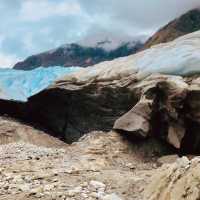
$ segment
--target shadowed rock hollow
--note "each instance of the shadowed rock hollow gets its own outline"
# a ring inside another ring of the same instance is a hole
[[[19,118],[28,122],[32,122],[48,129],[61,139],[71,142],[76,140],[84,134],[94,130],[103,130],[107,131],[111,130],[115,120],[130,109],[134,103],[134,99],[126,88],[118,88],[114,89],[107,87],[98,88],[98,93],[96,93],[98,86],[92,85],[90,86],[78,86],[76,90],[56,88],[44,91],[38,95],[34,96],[26,103],[21,103],[2,101],[0,103],[3,109],[0,112],[3,114],[7,114]]]
[[[1,112],[23,120],[37,124],[49,130],[61,139],[71,142],[76,140],[84,134],[94,130],[111,130],[114,124],[114,129],[124,132],[126,134],[135,136],[141,138],[156,137],[166,141],[178,149],[181,149],[187,152],[199,151],[199,141],[198,132],[199,122],[198,115],[200,93],[198,92],[199,78],[193,78],[192,82],[187,78],[184,79],[176,76],[158,75],[153,75],[138,83],[133,82],[126,82],[126,87],[119,88],[111,87],[101,87],[98,84],[98,93],[95,93],[97,86],[93,86],[93,90],[87,86],[85,88],[79,85],[76,89],[70,90],[71,86],[68,84],[56,88],[47,90],[31,98],[28,103],[21,103],[1,101],[0,105],[4,108]]]

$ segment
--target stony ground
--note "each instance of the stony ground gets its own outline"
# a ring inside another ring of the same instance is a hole
[[[0,200],[33,200],[37,199],[46,200],[85,200],[83,199],[92,200],[98,199],[103,200],[141,200],[143,191],[154,171],[158,166],[156,161],[157,157],[155,155],[159,153],[160,146],[151,141],[143,143],[133,144],[129,142],[118,134],[113,132],[108,133],[98,132],[94,132],[85,136],[78,142],[71,145],[67,145],[63,148],[48,148],[21,142],[5,144],[0,146]]]

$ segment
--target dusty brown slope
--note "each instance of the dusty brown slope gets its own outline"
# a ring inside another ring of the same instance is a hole
[[[152,46],[157,44],[169,42],[177,38],[186,34],[191,33],[200,29],[200,10],[196,9],[195,9],[188,12],[176,19],[171,22],[156,32],[145,44],[143,48],[144,49],[150,48]]]
[[[49,147],[64,148],[68,145],[58,139],[51,136],[47,133],[32,126],[13,119],[12,118],[4,117],[0,116],[0,145],[5,144],[19,142],[28,143],[40,146]]]

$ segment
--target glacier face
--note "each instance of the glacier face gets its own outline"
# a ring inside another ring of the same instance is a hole
[[[28,98],[38,93],[46,88],[55,81],[59,78],[67,74],[71,73],[80,69],[80,67],[70,67],[66,68],[58,66],[53,66],[55,67],[51,67],[45,68],[41,67],[31,71],[26,71],[10,69],[0,69],[0,99],[17,101],[26,102]]]
[[[73,67],[69,68],[58,67],[38,68],[32,71],[22,71],[7,69],[0,69],[0,99],[14,100],[19,101],[27,101],[28,97],[32,96],[36,94],[49,86],[50,84],[58,79],[63,80],[82,82],[97,81],[116,80],[126,76],[134,75],[137,80],[142,79],[154,73],[158,73],[172,75],[190,75],[196,73],[200,73],[200,31],[195,32],[179,38],[171,42],[158,45],[146,50],[130,56],[116,59],[112,61],[108,61],[92,66],[84,68]]]

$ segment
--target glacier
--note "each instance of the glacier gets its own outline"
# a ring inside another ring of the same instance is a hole
[[[6,69],[4,68],[0,69],[0,99],[18,101],[23,102],[27,102],[28,98],[36,94],[45,89],[49,86],[55,81],[59,78],[63,76],[71,73],[76,71],[80,69],[80,67],[67,67],[67,68],[59,66],[53,66],[46,68],[42,67],[34,69],[35,70],[27,71],[10,69]]]
[[[91,81],[98,81],[117,80],[123,77],[132,76],[137,80],[143,79],[152,74],[158,73],[171,75],[184,76],[200,73],[200,31],[199,31],[183,36],[171,42],[160,44],[139,53],[125,57],[118,58],[111,61],[106,61],[86,68],[74,67],[70,67],[66,68],[57,66],[46,68],[41,67],[31,71],[22,71],[11,69],[0,69],[0,99],[12,100],[25,102],[30,97],[38,93],[48,87],[55,81],[60,80],[60,81],[64,80],[75,81],[82,83],[87,83]]]

